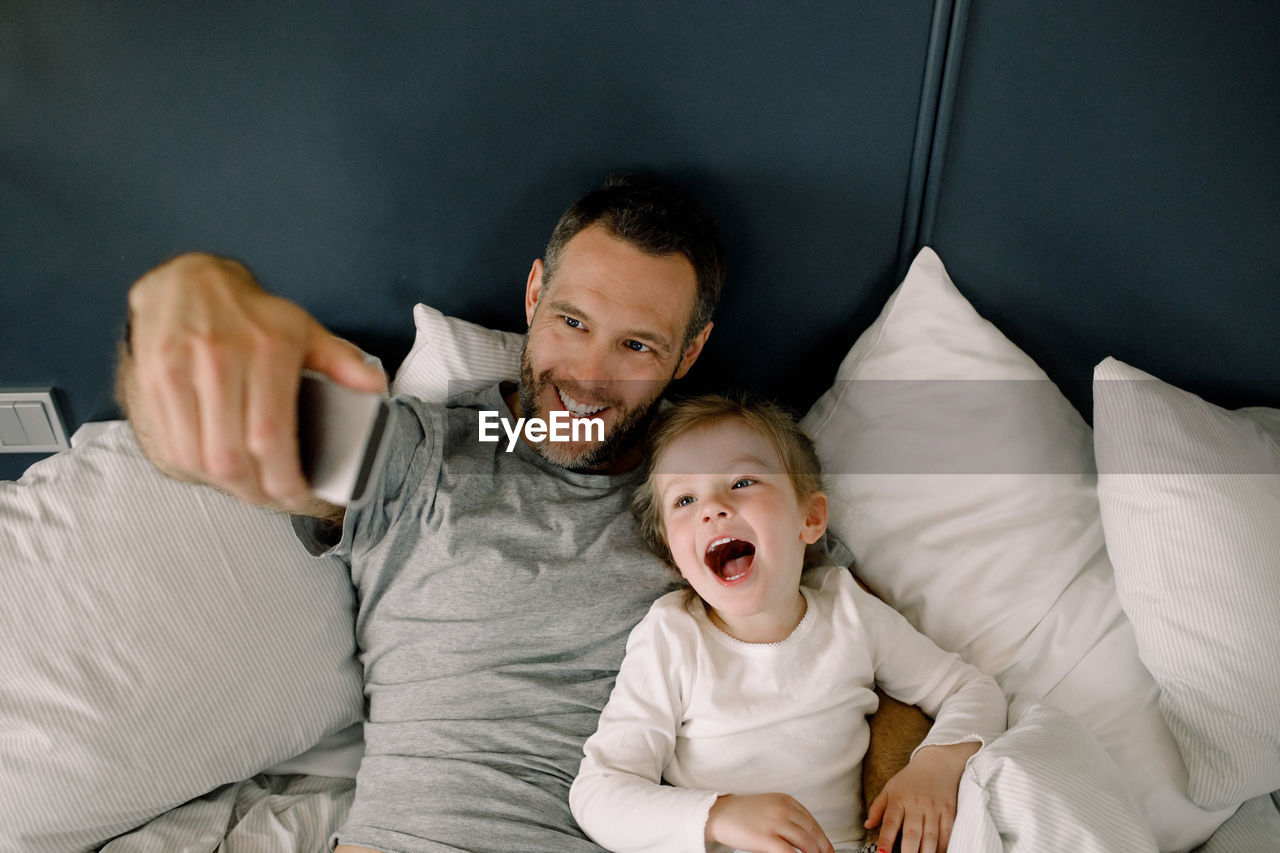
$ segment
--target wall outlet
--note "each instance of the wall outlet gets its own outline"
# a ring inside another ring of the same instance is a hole
[[[64,425],[53,399],[52,389],[36,390],[0,390],[0,453],[51,453],[70,448]]]

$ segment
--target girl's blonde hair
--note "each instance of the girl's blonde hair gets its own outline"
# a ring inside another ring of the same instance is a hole
[[[650,433],[648,444],[649,453],[644,480],[633,496],[631,508],[639,523],[641,535],[648,546],[669,564],[674,565],[665,532],[662,516],[662,508],[654,491],[654,473],[657,463],[675,440],[697,429],[724,421],[738,421],[768,439],[777,453],[798,497],[804,498],[822,491],[821,468],[812,440],[802,430],[791,413],[773,402],[732,399],[712,394],[692,398],[673,405],[660,413]]]

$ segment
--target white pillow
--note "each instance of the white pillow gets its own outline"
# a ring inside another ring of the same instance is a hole
[[[834,385],[814,406],[802,423],[818,444],[833,506],[831,529],[854,551],[863,580],[945,649],[958,652],[993,676],[1003,678],[1032,632],[1075,577],[1103,551],[1088,426],[1033,361],[978,315],[952,284],[935,252],[924,248],[874,324],[861,335],[840,365]],[[1051,648],[1038,658],[1034,685],[1023,672],[1004,688],[1010,693],[1029,686],[1046,692],[1080,657]],[[1086,650],[1106,626],[1078,626],[1094,635],[1081,638]]]
[[[1102,708],[1071,684],[1084,683],[1077,665],[1101,640],[1124,629],[1100,522],[1089,428],[1038,366],[973,309],[951,282],[936,253],[924,248],[874,324],[859,337],[842,363],[833,386],[813,407],[803,424],[815,440],[827,478],[832,531],[854,551],[859,577],[925,634],[997,678],[1011,701],[1041,699],[1072,673],[1077,677],[1054,695],[1054,702],[1080,720],[1112,756],[1163,849],[1182,849],[1207,837],[1228,813],[1206,814],[1185,796],[1186,769],[1156,706],[1154,686],[1131,645],[1126,659],[1122,642],[1114,641],[1116,655],[1097,658],[1089,674],[1105,681],[1116,700]],[[1148,755],[1128,747],[1136,741],[1152,747]]]
[[[178,483],[159,474],[139,451],[128,424],[118,423],[94,439],[33,466],[20,481],[0,483],[0,576],[5,591],[0,606],[0,849],[38,852],[89,849],[217,786],[248,777],[362,718],[362,673],[354,655],[352,590],[342,562],[311,558],[297,542],[287,517],[247,506],[208,488]]]
[[[1190,797],[1207,808],[1230,807],[1280,788],[1280,409],[1223,410],[1112,358],[1095,368],[1094,389],[1102,516],[1122,604],[1133,624],[1141,657],[1161,688],[1160,706],[1179,744],[1190,775]]]
[[[419,303],[413,310],[416,332],[414,345],[400,366],[390,386],[391,394],[405,394],[434,402],[446,402],[499,381],[518,379],[524,335],[488,329],[458,318],[447,317],[437,310]]]

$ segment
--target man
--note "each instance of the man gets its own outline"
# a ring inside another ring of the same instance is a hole
[[[357,390],[381,390],[384,377],[297,306],[263,292],[243,265],[203,255],[183,256],[146,275],[130,291],[131,354],[121,360],[120,389],[141,444],[163,471],[210,484],[257,505],[271,503],[322,521],[297,523],[300,537],[313,551],[335,553],[349,561],[360,601],[355,625],[366,684],[366,749],[351,815],[336,837],[340,850],[594,851],[567,810],[568,789],[617,671],[628,632],[669,584],[666,569],[646,550],[626,509],[647,423],[668,383],[689,371],[709,337],[725,270],[717,229],[710,217],[680,191],[655,181],[626,177],[584,196],[564,216],[526,279],[525,306],[529,328],[518,386],[490,389],[449,408],[401,400],[381,482],[366,505],[349,513],[310,498],[298,461],[295,409],[300,370],[315,369]],[[526,439],[507,453],[505,443],[478,441],[478,413],[497,410],[504,417],[589,417],[604,420],[604,437],[559,443]]]

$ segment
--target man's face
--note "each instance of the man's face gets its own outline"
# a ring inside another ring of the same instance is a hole
[[[564,410],[573,416],[604,419],[604,441],[542,442],[533,446],[547,459],[566,468],[589,470],[624,470],[636,461],[630,458],[667,383],[684,375],[695,360],[712,326],[709,322],[687,347],[682,343],[696,300],[696,275],[691,263],[681,254],[654,257],[613,236],[602,227],[592,225],[564,245],[553,281],[544,281],[542,261],[535,261],[526,288],[526,316],[530,325],[522,359],[519,415],[547,419],[553,411]]]

